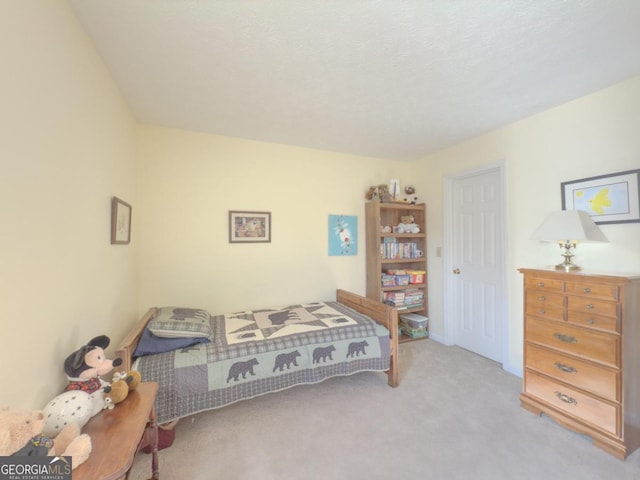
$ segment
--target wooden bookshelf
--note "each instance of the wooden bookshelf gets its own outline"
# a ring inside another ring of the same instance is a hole
[[[372,201],[365,205],[367,278],[367,297],[385,303],[385,293],[393,293],[406,294],[416,290],[422,295],[422,303],[418,306],[411,306],[395,305],[400,316],[405,313],[414,313],[428,317],[428,282],[426,248],[426,204],[387,203]],[[383,285],[382,275],[395,270],[415,270],[424,272],[424,282],[405,285]],[[392,228],[401,222],[401,216],[412,215],[416,224],[420,227],[420,233],[402,233],[386,232],[381,228],[387,226]],[[392,248],[382,248],[386,244],[392,244],[401,245],[406,248],[398,247],[399,253]],[[402,334],[400,341],[418,340]],[[422,256],[416,256],[418,252],[422,252]]]

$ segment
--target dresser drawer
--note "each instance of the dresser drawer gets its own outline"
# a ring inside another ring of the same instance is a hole
[[[611,317],[595,315],[591,313],[587,313],[572,311],[567,312],[567,320],[568,322],[576,325],[614,332],[620,332],[620,323],[618,317]]]
[[[576,327],[566,323],[556,322],[526,315],[526,339],[531,342],[546,346],[614,367],[618,367],[619,351],[619,336]]]
[[[569,294],[583,296],[593,298],[598,298],[608,300],[617,301],[619,297],[618,289],[618,285],[607,285],[584,283],[565,282],[565,292]]]
[[[567,307],[569,311],[573,311],[613,317],[618,317],[619,305],[618,303],[576,296],[567,296]]]
[[[525,348],[525,367],[535,370],[574,386],[590,392],[612,401],[620,401],[618,384],[619,380],[619,372],[614,369],[596,365],[561,353],[536,346],[528,343]]]
[[[564,302],[564,296],[560,294],[536,290],[530,289],[525,290],[525,312],[532,315],[542,316],[553,319],[559,320],[563,320]]]
[[[540,277],[530,276],[527,275],[525,278],[524,283],[525,288],[529,288],[541,290],[561,293],[563,290],[563,281],[558,279],[553,279],[544,277]]]
[[[565,385],[542,376],[530,371],[525,371],[525,377],[526,393],[536,397],[560,410],[600,428],[616,436],[620,435],[618,424],[620,405],[610,403],[580,392]]]

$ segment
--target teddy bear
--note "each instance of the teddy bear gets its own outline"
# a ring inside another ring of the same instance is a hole
[[[415,223],[413,215],[405,215],[400,217],[401,221],[395,229],[396,233],[401,233],[399,234],[407,233],[411,233],[416,234],[420,232],[420,227]]]
[[[44,412],[40,410],[30,411],[21,411],[5,406],[0,408],[0,456],[31,456],[36,455],[47,456],[71,456],[73,470],[87,460],[92,450],[90,435],[80,433],[81,427],[76,423],[70,423],[54,438],[50,438],[41,434],[45,421]]]
[[[123,363],[121,359],[107,359],[104,350],[110,343],[109,336],[101,335],[91,339],[88,343],[72,353],[65,359],[64,369],[69,381],[64,392],[53,399],[44,407],[45,417],[44,433],[48,436],[56,435],[70,422],[76,422],[82,427],[88,422],[90,418],[104,409],[113,409],[115,405],[125,400],[130,390],[130,384],[137,384],[140,380],[138,372],[130,372],[121,379],[119,374],[117,379],[110,383],[102,380],[101,376],[106,374]]]

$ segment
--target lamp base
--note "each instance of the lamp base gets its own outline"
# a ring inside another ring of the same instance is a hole
[[[555,270],[560,270],[568,272],[581,270],[581,267],[572,263],[562,263],[555,266]]]
[[[577,242],[568,241],[559,242],[559,246],[563,251],[562,256],[565,261],[555,266],[555,270],[562,270],[567,272],[581,270],[581,267],[571,262],[574,255],[572,251],[577,246]]]

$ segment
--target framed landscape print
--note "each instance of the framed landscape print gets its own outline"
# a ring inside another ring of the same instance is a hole
[[[245,211],[229,211],[229,243],[267,243],[271,242],[271,212]]]
[[[130,204],[114,196],[112,199],[111,214],[111,244],[129,244],[131,237],[131,220],[132,208]]]

